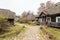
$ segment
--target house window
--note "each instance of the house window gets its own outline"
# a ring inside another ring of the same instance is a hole
[[[56,22],[59,22],[60,24],[60,17],[56,17]]]
[[[46,21],[49,23],[51,22],[51,17],[47,17]]]
[[[42,22],[42,18],[39,18],[39,22]]]

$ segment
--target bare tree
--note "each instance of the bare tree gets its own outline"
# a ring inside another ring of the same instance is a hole
[[[25,10],[22,14],[22,18],[25,18],[27,16],[27,12]]]
[[[45,8],[45,4],[43,3],[41,3],[39,8],[38,9],[38,14],[40,14]]]
[[[46,8],[48,8],[54,5],[55,4],[51,1],[47,1],[46,4]]]
[[[25,12],[25,10],[22,14],[22,15],[21,19],[25,22],[33,21],[35,18],[35,16],[32,11]]]
[[[47,1],[45,5],[45,3],[41,3],[39,9],[38,7],[38,12],[37,13],[39,14],[44,10],[54,5],[54,3],[50,0],[51,1]]]

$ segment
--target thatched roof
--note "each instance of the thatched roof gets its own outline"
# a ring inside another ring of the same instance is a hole
[[[25,20],[29,20],[27,21],[35,20],[35,15],[34,15],[30,13],[31,14],[29,14],[24,18],[22,19]]]
[[[0,9],[0,15],[2,15],[7,18],[14,19],[15,17],[15,13],[9,10],[5,9]]]
[[[60,2],[57,3],[53,6],[52,6],[44,11],[45,12],[48,14],[52,14],[50,15],[60,13]]]

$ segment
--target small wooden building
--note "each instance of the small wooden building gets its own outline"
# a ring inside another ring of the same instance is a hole
[[[57,3],[53,6],[45,10],[40,13],[39,17],[37,17],[40,23],[40,24],[45,25],[57,27],[60,27],[60,2],[58,3]]]
[[[5,9],[0,9],[0,15],[3,15],[11,25],[14,25],[15,13],[9,10]]]

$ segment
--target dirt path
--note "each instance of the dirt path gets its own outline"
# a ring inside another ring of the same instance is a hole
[[[25,36],[22,40],[39,40],[39,38],[38,27],[36,26],[32,27],[29,27],[29,30],[26,31]]]
[[[39,31],[39,27],[37,26],[28,26],[25,32],[23,34],[23,32],[18,35],[18,36],[13,39],[16,40],[39,40],[40,38],[39,34],[40,36]]]
[[[27,28],[26,31],[19,34],[16,38],[14,38],[14,40],[47,40],[47,38],[46,37],[43,37],[44,35],[41,35],[42,33],[41,30],[39,30],[40,26],[26,26]],[[41,33],[41,34],[40,34]]]
[[[45,35],[44,36],[42,32],[39,28],[42,26],[30,26],[24,25],[26,26],[26,30],[24,31],[23,31],[15,37],[13,38],[10,39],[12,40],[48,40]]]

